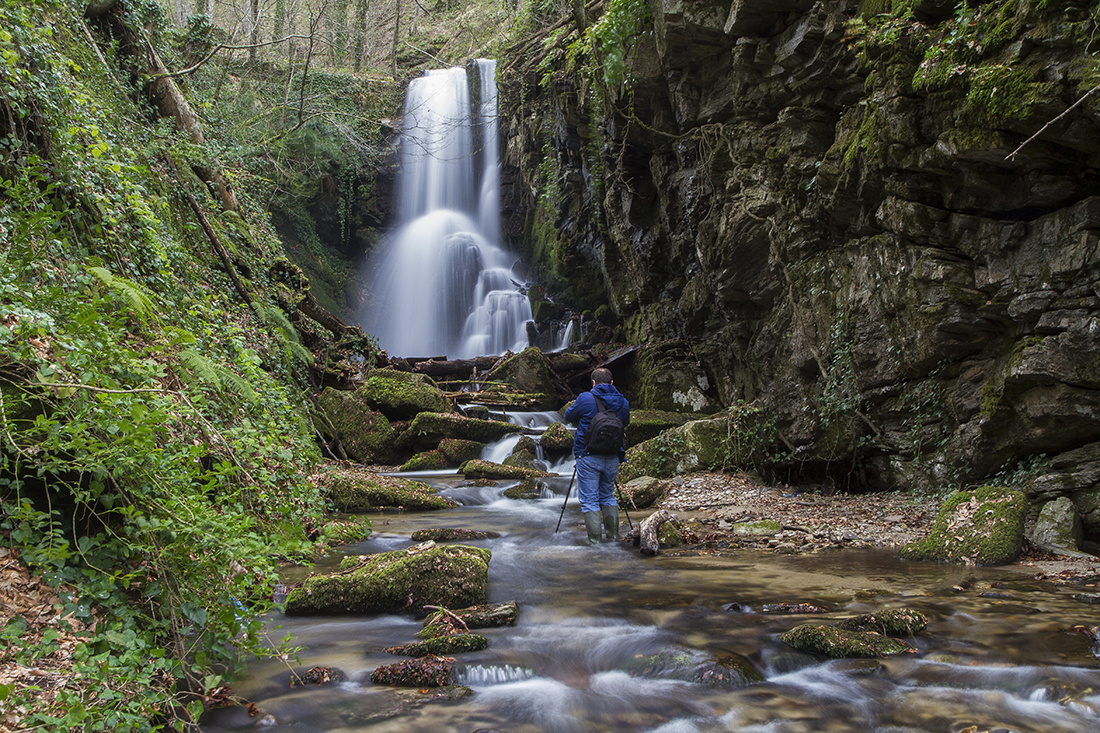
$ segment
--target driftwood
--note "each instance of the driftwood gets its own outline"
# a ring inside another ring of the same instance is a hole
[[[664,523],[675,520],[676,516],[664,509],[660,509],[641,522],[637,531],[636,545],[640,543],[640,551],[642,555],[653,556],[658,553],[659,545],[658,536],[660,528]]]

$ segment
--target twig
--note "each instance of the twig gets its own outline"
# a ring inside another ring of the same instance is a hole
[[[456,66],[440,59],[430,53],[411,44],[407,40],[402,40],[402,43],[410,48],[439,63],[446,67],[455,68]]]
[[[1015,150],[1006,156],[1005,160],[1014,160],[1018,153],[1026,146],[1038,137],[1049,128],[1060,120],[1085,101],[1091,95],[1100,89],[1100,84],[1097,84],[1089,90],[1079,99],[1059,115],[1048,122],[1038,131],[1026,140]]]
[[[469,632],[469,627],[461,618],[451,611],[440,606],[435,606],[427,605],[422,608],[430,610],[439,611],[455,620],[467,632]]]
[[[166,72],[153,75],[155,79],[176,77],[190,74],[205,64],[218,52],[222,50],[245,50],[258,48],[278,44],[293,39],[312,39],[311,36],[294,35],[290,35],[279,39],[271,41],[247,45],[238,45],[218,44],[204,57],[191,66],[182,70],[174,72]]]

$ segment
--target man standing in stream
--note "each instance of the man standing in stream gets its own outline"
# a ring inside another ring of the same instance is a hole
[[[582,393],[566,411],[565,419],[577,425],[573,449],[575,458],[578,492],[589,544],[598,544],[601,540],[601,524],[608,542],[619,540],[619,511],[615,496],[616,478],[620,461],[625,460],[624,431],[630,420],[630,409],[628,401],[614,386],[611,372],[605,368],[597,368],[591,373],[592,391]]]

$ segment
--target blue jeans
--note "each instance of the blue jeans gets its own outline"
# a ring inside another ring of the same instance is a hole
[[[596,455],[588,454],[576,460],[578,493],[582,512],[598,512],[602,506],[618,506],[614,494],[615,484],[619,463],[619,455]]]

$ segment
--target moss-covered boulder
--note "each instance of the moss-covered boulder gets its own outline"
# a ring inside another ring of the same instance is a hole
[[[1047,552],[1071,556],[1086,556],[1077,550],[1083,539],[1082,521],[1074,504],[1068,497],[1059,497],[1043,505],[1031,533],[1031,540],[1034,545]]]
[[[731,528],[732,533],[743,535],[770,536],[777,534],[782,531],[782,526],[778,521],[764,519],[734,523]]]
[[[442,451],[435,449],[436,450],[427,451],[416,454],[402,465],[399,470],[402,472],[423,471],[439,470],[446,469],[449,463]]]
[[[665,482],[649,476],[642,476],[628,482],[620,487],[620,491],[622,499],[628,508],[645,508],[653,506],[663,495],[669,484]]]
[[[393,665],[382,665],[373,671],[370,678],[372,683],[377,684],[422,688],[445,687],[452,683],[453,661],[447,657],[429,656],[416,659],[412,659]]]
[[[546,359],[538,348],[530,347],[506,360],[486,375],[484,391],[491,392],[497,391],[522,393],[536,398],[536,408],[547,410],[555,409],[559,403],[553,377]]]
[[[420,638],[428,639],[475,629],[501,627],[515,624],[518,617],[518,605],[516,601],[509,601],[498,604],[484,604],[452,611],[437,610],[425,619],[423,629],[416,635]]]
[[[292,673],[289,684],[291,688],[307,685],[323,685],[333,683],[343,682],[348,679],[347,674],[340,669],[323,666],[315,666],[303,671]]]
[[[321,533],[321,541],[331,547],[362,542],[372,533],[368,522],[351,520],[334,520],[326,523],[323,527]]]
[[[461,607],[484,603],[487,597],[489,550],[461,545],[431,546],[424,548],[417,546],[407,550],[345,558],[337,573],[311,576],[287,595],[285,612],[289,615],[306,615],[349,612],[366,613],[420,612],[424,606]]]
[[[520,426],[500,421],[476,419],[454,414],[429,413],[425,412],[417,415],[409,426],[396,440],[396,445],[400,448],[436,449],[445,439],[459,439],[485,443],[493,442],[507,435],[523,431]]]
[[[871,658],[886,657],[915,652],[915,648],[903,641],[874,632],[846,630],[823,624],[806,624],[795,627],[781,636],[781,640],[797,649],[834,658]]]
[[[536,500],[543,498],[543,490],[541,485],[537,479],[532,478],[528,478],[515,485],[504,490],[503,495],[507,498],[517,500]]]
[[[574,437],[564,423],[554,423],[543,432],[539,439],[539,444],[543,447],[544,451],[551,453],[562,454],[571,452],[573,447]]]
[[[412,533],[411,538],[414,542],[437,541],[468,541],[499,538],[501,534],[491,531],[472,530],[459,528],[430,528],[418,530]]]
[[[473,459],[461,465],[458,471],[468,479],[473,478],[504,479],[529,479],[545,477],[553,475],[547,472],[532,468],[517,466],[508,466],[480,459]]]
[[[912,609],[900,608],[862,615],[849,619],[843,620],[834,625],[839,629],[853,631],[871,631],[890,636],[912,636],[921,632],[927,627],[928,617],[920,611]]]
[[[681,529],[677,521],[669,521],[662,524],[658,530],[658,545],[660,549],[667,549],[679,547],[683,544]]]
[[[480,457],[485,444],[478,441],[450,438],[440,440],[438,448],[450,465],[460,465],[466,461]]]
[[[366,380],[356,391],[356,395],[391,419],[409,419],[422,412],[445,413],[453,411],[452,405],[432,379],[426,375],[389,369],[375,369],[370,372]]]
[[[407,479],[378,475],[362,467],[351,465],[338,466],[328,466],[312,476],[311,480],[325,489],[334,506],[338,511],[351,512],[366,512],[398,508],[409,510],[435,510],[455,507],[456,503],[437,494],[435,489],[423,483]]]
[[[1000,487],[985,486],[973,491],[958,491],[945,501],[928,535],[905,546],[900,553],[902,558],[912,560],[927,560],[982,565],[1001,565],[1014,561],[1019,555],[1023,546],[1025,517],[1028,509],[1028,501],[1022,492]]]
[[[318,399],[319,406],[339,435],[326,435],[330,439],[339,438],[348,458],[364,464],[385,463],[391,460],[395,453],[396,433],[388,419],[380,412],[373,409],[355,393],[329,387],[324,389]]]
[[[422,641],[386,648],[387,653],[417,658],[431,655],[448,656],[459,653],[482,650],[488,648],[488,640],[482,635],[466,633],[435,637]]]
[[[654,438],[666,430],[683,425],[692,420],[698,419],[698,415],[693,413],[632,409],[630,423],[626,429],[626,439],[627,445],[635,445]]]
[[[503,465],[510,466],[515,466],[527,468],[536,468],[535,464],[538,448],[536,442],[529,436],[524,435],[520,438],[510,455],[504,460]]]

